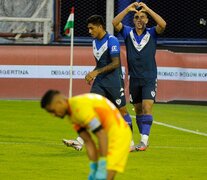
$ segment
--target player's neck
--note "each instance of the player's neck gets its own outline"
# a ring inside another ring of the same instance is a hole
[[[100,32],[100,33],[97,37],[98,40],[100,40],[106,35],[106,31],[104,31]]]
[[[145,28],[140,29],[136,28],[136,32],[138,36],[139,34],[139,36],[142,35],[145,30]]]

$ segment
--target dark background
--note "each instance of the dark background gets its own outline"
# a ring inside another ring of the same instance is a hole
[[[164,18],[167,23],[167,27],[164,33],[160,38],[169,39],[188,39],[186,40],[195,39],[207,39],[207,26],[200,25],[200,18],[207,19],[207,0],[195,0],[197,1],[189,0],[183,0],[179,1],[171,0],[143,0],[148,6]],[[61,0],[60,7],[61,12],[60,27],[60,34],[63,35],[63,29],[68,17],[70,8],[74,5],[75,7],[75,37],[89,37],[88,31],[86,25],[86,19],[93,14],[97,14],[102,15],[105,19],[106,15],[106,1],[94,0],[89,0],[85,1],[81,0],[77,1],[69,0]],[[127,6],[134,1],[130,0],[115,0],[115,15],[116,15]],[[133,13],[128,14],[123,22],[127,25],[133,26],[132,21]],[[148,27],[155,25],[154,21],[151,18]]]

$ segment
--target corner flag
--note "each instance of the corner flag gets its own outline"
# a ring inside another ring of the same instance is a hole
[[[66,24],[64,28],[64,34],[69,37],[71,36],[71,28],[74,28],[74,7],[72,7],[71,10],[71,12],[69,16]]]
[[[69,98],[72,97],[72,83],[73,77],[72,79],[73,63],[74,55],[73,55],[74,39],[74,7],[72,7],[71,10],[71,12],[69,16],[66,24],[64,28],[64,34],[69,37],[70,37],[70,43],[71,41],[70,46],[70,74],[69,89]]]

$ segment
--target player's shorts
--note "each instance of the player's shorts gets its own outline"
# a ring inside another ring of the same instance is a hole
[[[126,101],[124,89],[123,87],[104,87],[97,83],[93,83],[93,85],[90,92],[93,93],[95,93],[103,96],[110,100],[117,108],[120,108],[126,105]]]
[[[156,101],[155,100],[157,89],[157,79],[155,78],[131,78],[130,76],[130,83],[129,87],[130,95],[130,102],[133,104],[140,103],[144,100],[148,99]]]
[[[132,139],[132,134],[130,129],[128,125],[126,124],[125,128],[115,128],[110,130],[108,136],[108,145],[107,164],[107,170],[113,170],[119,172],[123,172],[125,168],[127,161],[130,148],[130,144]]]

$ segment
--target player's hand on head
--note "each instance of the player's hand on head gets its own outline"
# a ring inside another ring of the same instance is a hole
[[[137,4],[139,5],[138,6],[142,8],[142,10],[147,12],[149,9],[149,8],[145,3],[141,2]]]
[[[127,8],[130,13],[131,11],[134,12],[138,12],[137,7],[139,7],[139,3],[137,2],[133,2],[135,3],[130,4]]]

